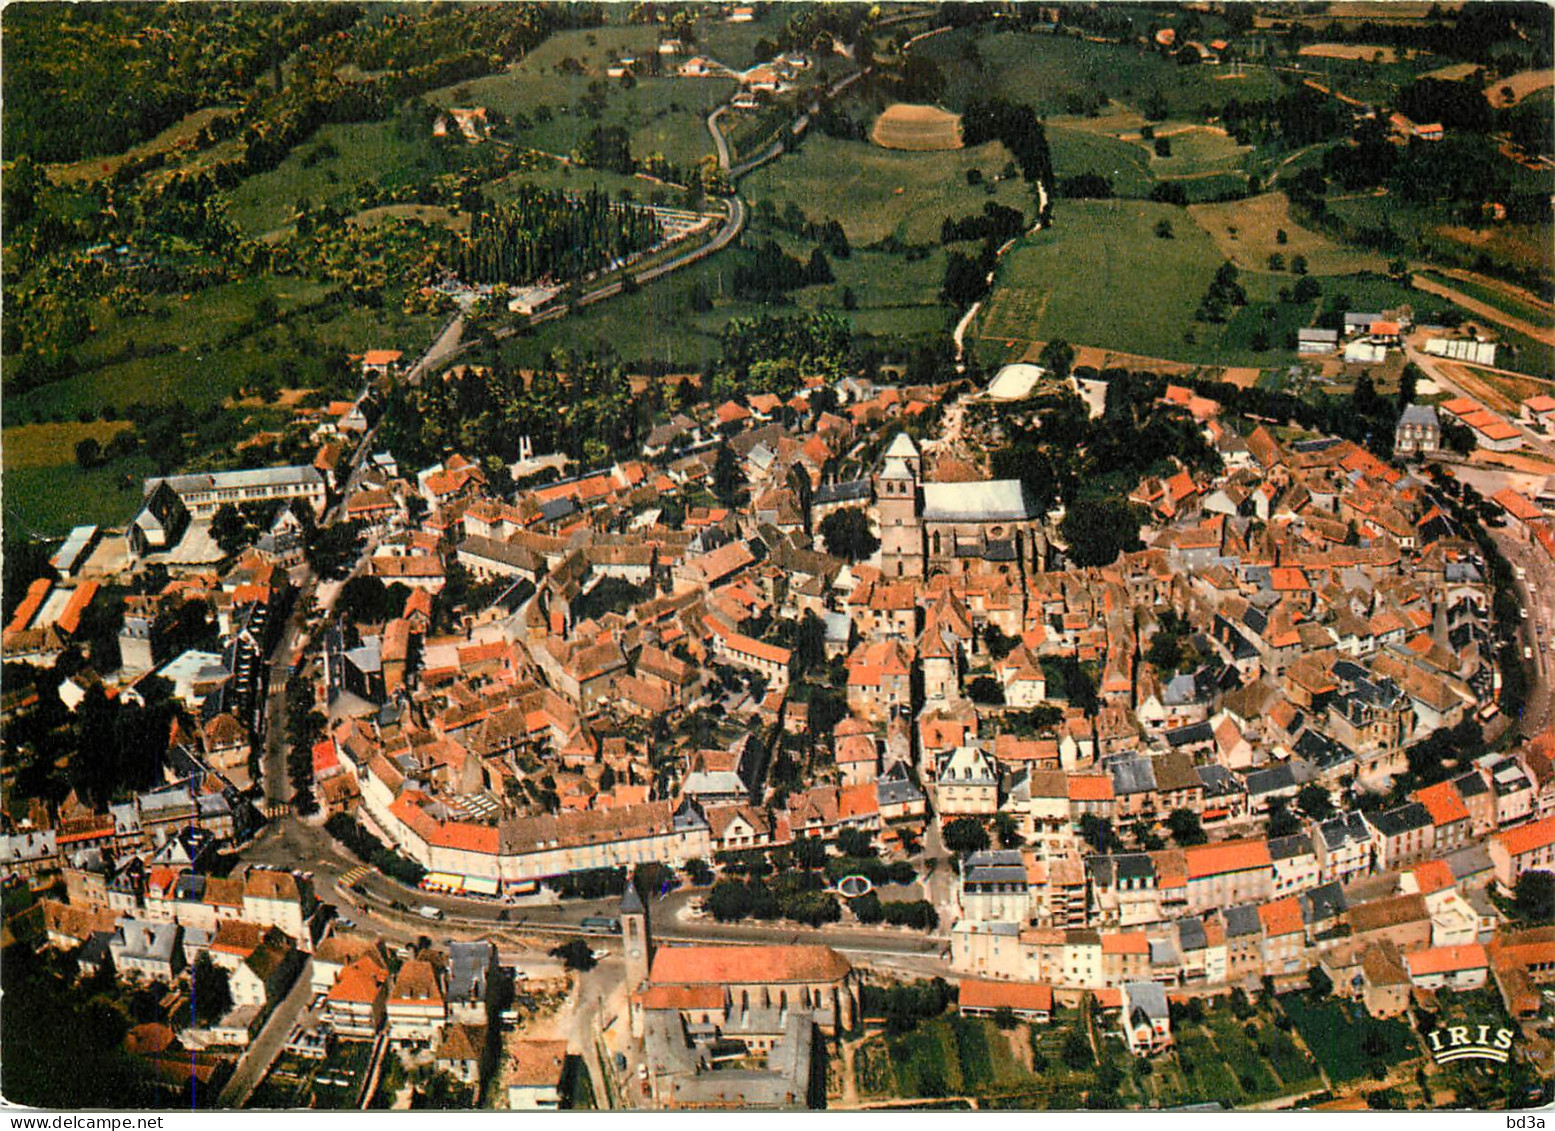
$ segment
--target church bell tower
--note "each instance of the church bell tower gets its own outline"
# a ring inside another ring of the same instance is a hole
[[[884,454],[882,467],[874,478],[874,490],[881,543],[882,576],[887,581],[902,577],[921,578],[924,574],[924,546],[919,503],[919,486],[921,474],[921,455],[911,438],[902,432],[896,436]]]

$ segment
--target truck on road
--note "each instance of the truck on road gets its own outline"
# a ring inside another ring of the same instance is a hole
[[[430,905],[424,905],[418,909],[418,914],[422,917],[431,920],[440,920],[444,917],[441,909]]]

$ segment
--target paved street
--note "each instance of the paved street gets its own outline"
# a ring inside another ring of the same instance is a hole
[[[240,1059],[219,1099],[220,1107],[235,1108],[245,1103],[279,1054],[296,1022],[311,996],[311,957],[304,962],[291,991],[275,1008],[258,1035]]]

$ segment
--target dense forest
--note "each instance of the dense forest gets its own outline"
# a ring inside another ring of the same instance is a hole
[[[599,270],[659,243],[663,228],[652,210],[612,201],[607,193],[594,187],[581,196],[524,185],[513,200],[473,214],[469,238],[456,249],[456,272],[467,282],[519,284],[542,278],[573,280]]]

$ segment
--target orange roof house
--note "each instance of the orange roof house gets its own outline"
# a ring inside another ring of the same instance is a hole
[[[1041,983],[1009,982],[979,979],[962,979],[959,984],[958,1007],[962,1014],[991,1014],[1007,1008],[1018,1017],[1046,1019],[1052,1015],[1054,997],[1052,986]]]
[[[1216,875],[1262,867],[1273,867],[1266,839],[1254,839],[1230,840],[1185,849],[1184,853],[1189,881]]]

